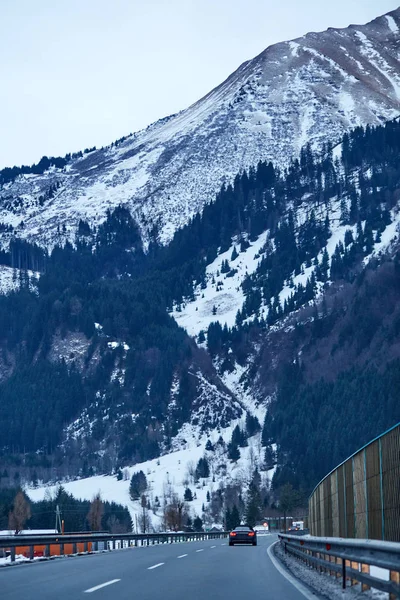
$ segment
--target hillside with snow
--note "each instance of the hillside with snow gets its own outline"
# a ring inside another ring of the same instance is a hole
[[[245,426],[241,420],[234,420],[229,427],[216,430],[207,436],[201,434],[197,429],[186,425],[174,441],[174,449],[169,453],[158,458],[123,468],[123,478],[118,481],[116,475],[103,475],[62,482],[64,489],[78,499],[91,500],[98,491],[104,501],[115,502],[129,508],[134,528],[138,528],[138,520],[142,512],[140,501],[132,501],[129,494],[130,480],[133,474],[143,470],[147,480],[146,497],[151,507],[149,513],[152,530],[157,531],[164,530],[164,508],[176,495],[182,500],[188,487],[194,496],[187,504],[191,518],[200,516],[208,528],[215,524],[222,527],[222,514],[219,518],[210,509],[210,499],[213,493],[232,485],[245,489],[251,480],[255,469],[259,468],[263,487],[269,488],[274,469],[265,472],[260,433],[248,438],[248,446],[240,449],[241,456],[236,463],[227,458],[227,444],[236,425]],[[59,484],[33,487],[27,487],[26,492],[32,501],[39,501],[54,495]],[[210,471],[208,477],[195,478],[196,463],[203,457],[207,459]],[[207,450],[206,445],[212,443],[212,450]],[[264,414],[265,410],[261,408],[259,416]]]
[[[265,255],[269,232],[265,231],[232,261],[232,255],[239,247],[237,240],[230,249],[220,254],[206,269],[206,285],[196,287],[193,299],[187,299],[176,305],[171,313],[180,326],[184,327],[190,336],[198,338],[200,331],[206,332],[211,323],[216,322],[231,329],[235,325],[237,313],[242,310],[246,296],[242,285],[246,277],[254,273]],[[324,249],[316,256],[321,262],[325,248],[331,257],[339,243],[344,245],[346,233],[350,231],[356,237],[356,227],[343,224],[340,217],[341,213],[340,209],[341,199],[337,198],[331,204],[329,213],[331,230],[329,239]],[[372,259],[383,255],[398,244],[400,236],[400,211],[398,205],[391,212],[391,223],[386,227],[379,240],[375,240],[370,252],[364,259],[365,266]],[[293,271],[291,282],[283,287],[279,294],[278,298],[281,305],[290,298],[294,288],[300,284],[305,286],[316,267],[303,265],[302,272],[296,275]],[[311,205],[297,212],[297,228],[307,220],[307,215],[313,207]],[[264,318],[268,318],[268,308],[264,301],[258,313]],[[320,299],[324,291],[324,286],[319,282],[315,299]],[[221,269],[224,261],[228,261],[231,268],[226,274]],[[323,213],[318,216],[323,220]]]
[[[182,499],[189,487],[194,497],[188,501],[191,517],[200,516],[208,526],[222,522],[222,506],[243,506],[253,477],[262,494],[258,501],[273,510],[281,487],[289,481],[305,494],[333,466],[389,425],[398,412],[397,384],[400,371],[400,165],[400,73],[398,56],[400,8],[365,25],[308,34],[296,40],[272,45],[191,107],[103,148],[52,162],[42,174],[24,173],[0,187],[0,448],[6,468],[0,470],[0,486],[21,483],[34,501],[54,493],[59,482],[75,497],[89,500],[99,491],[104,499],[128,506],[135,526],[143,507],[129,497],[129,479],[140,470],[147,478],[146,496],[154,529],[164,528],[164,507],[176,497]],[[206,457],[209,474],[196,476],[196,465]]]
[[[270,46],[255,58],[242,64],[227,80],[189,108],[159,121],[115,144],[73,159],[62,169],[52,167],[42,175],[21,175],[12,183],[7,183],[0,191],[0,222],[14,228],[15,235],[50,246],[73,238],[80,218],[94,226],[103,221],[107,210],[121,204],[128,207],[139,224],[146,244],[154,236],[164,243],[170,240],[175,230],[183,225],[207,203],[212,200],[222,183],[230,182],[238,172],[262,160],[272,160],[277,166],[285,167],[308,141],[316,151],[328,142],[334,144],[344,132],[358,125],[378,124],[398,116],[400,109],[400,79],[398,53],[400,13],[398,9],[367,24],[309,34],[297,39]],[[2,245],[6,245],[11,234],[3,234]]]
[[[42,256],[28,244],[15,247],[13,253],[3,255],[8,261],[43,264],[43,272],[35,289],[15,288],[15,294],[0,295],[2,343],[0,366],[4,401],[0,424],[5,450],[16,446],[42,452],[35,478],[44,482],[65,481],[79,492],[79,484],[70,480],[79,476],[110,474],[94,482],[126,492],[126,486],[112,478],[120,466],[133,470],[137,464],[151,471],[161,457],[166,469],[154,469],[154,484],[158,498],[164,484],[156,474],[176,469],[177,494],[184,488],[178,452],[204,453],[207,442],[224,435],[231,446],[230,457],[223,457],[225,486],[237,468],[237,447],[228,439],[237,420],[264,425],[262,445],[258,441],[259,470],[275,465],[272,444],[277,444],[279,465],[285,469],[287,453],[280,453],[279,439],[292,440],[292,422],[285,412],[271,431],[282,384],[282,373],[288,365],[302,365],[301,385],[341,374],[349,365],[386,367],[388,360],[397,358],[397,280],[400,217],[398,152],[400,145],[400,123],[395,119],[378,128],[359,128],[345,134],[338,146],[322,155],[306,147],[284,174],[267,162],[237,175],[233,186],[226,187],[197,217],[178,232],[171,243],[143,254],[135,222],[127,209],[119,207],[96,232],[88,231],[74,249],[70,244]],[[51,468],[45,456],[54,449],[57,459]],[[243,469],[250,458],[243,444]],[[4,269],[16,282],[18,270]],[[33,467],[22,468],[32,478]],[[279,424],[287,418],[291,421],[284,428]],[[303,418],[294,408],[293,419]],[[12,476],[21,475],[13,465]],[[288,396],[294,399],[297,386]]]

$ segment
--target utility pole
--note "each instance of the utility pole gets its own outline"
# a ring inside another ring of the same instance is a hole
[[[61,532],[62,530],[61,518],[61,514],[60,509],[58,504],[57,503],[55,514],[56,514],[55,529],[58,531],[56,532]]]

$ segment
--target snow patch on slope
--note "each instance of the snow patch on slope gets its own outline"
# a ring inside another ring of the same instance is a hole
[[[180,326],[184,327],[191,336],[197,336],[201,330],[206,330],[211,322],[218,320],[223,326],[226,322],[228,327],[232,327],[235,323],[237,311],[242,308],[245,297],[241,285],[244,277],[254,272],[259,262],[258,253],[265,244],[267,237],[267,232],[265,232],[243,252],[240,252],[236,260],[230,261],[234,246],[239,251],[238,243],[232,245],[229,250],[219,255],[206,269],[206,288],[202,290],[200,284],[195,291],[195,300],[191,302],[184,302],[182,306],[173,308],[172,315]],[[232,270],[238,271],[232,276],[228,274],[221,274],[222,263],[227,259]]]
[[[400,98],[400,80],[399,75],[388,63],[378,51],[374,48],[373,44],[363,32],[357,30],[356,34],[362,43],[361,48],[361,53],[368,58],[368,60],[380,73],[386,81],[390,84],[398,98]]]
[[[29,287],[31,291],[36,291],[36,283],[40,276],[40,273],[32,271],[23,271],[19,269],[14,269],[4,265],[0,265],[0,294],[5,295],[17,290],[22,286],[26,277],[29,277]]]
[[[386,15],[385,17],[387,21],[389,28],[390,29],[392,33],[397,34],[399,31],[399,29],[393,17],[389,15]]]

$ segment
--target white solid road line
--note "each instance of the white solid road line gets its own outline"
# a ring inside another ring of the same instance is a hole
[[[104,583],[91,588],[84,591],[84,593],[91,593],[96,591],[102,588],[110,585],[120,581],[120,579],[115,579]]]
[[[197,553],[200,552],[204,551],[204,549],[200,549],[196,550]]]
[[[150,567],[148,567],[148,570],[151,570],[159,567],[165,564],[164,562],[160,563],[159,563]]]
[[[180,559],[187,556],[189,554],[184,554],[179,556],[176,558]]]
[[[314,594],[305,587],[307,586],[304,585],[287,571],[273,554],[272,547],[279,543],[278,541],[268,547],[267,551],[270,559],[276,569],[297,589],[303,596],[309,600],[315,600],[319,597],[316,593]]]

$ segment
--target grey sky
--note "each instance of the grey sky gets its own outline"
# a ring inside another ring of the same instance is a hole
[[[344,27],[352,23],[363,23],[398,7],[399,0],[83,0],[0,0],[0,140],[0,167],[33,163],[43,155],[60,155],[95,145],[100,146],[189,105],[222,81],[244,61],[253,57],[270,44],[300,36],[309,31],[319,31],[330,27]]]

